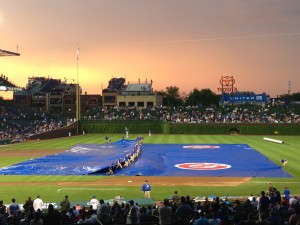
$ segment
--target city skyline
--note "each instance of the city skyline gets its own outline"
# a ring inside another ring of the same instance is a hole
[[[101,87],[106,88],[111,77],[124,77],[130,82],[153,80],[153,90],[163,90],[170,85],[179,87],[180,91],[187,94],[195,88],[201,89],[208,88],[218,94],[220,76],[234,76],[235,85],[239,91],[253,91],[258,94],[265,92],[273,97],[288,93],[288,83],[291,82],[291,93],[300,92],[300,66],[297,59],[300,52],[300,2],[264,1],[227,1],[207,0],[199,1],[167,0],[162,2],[141,0],[113,1],[72,0],[61,1],[57,0],[49,1],[28,0],[19,2],[4,0],[0,9],[0,28],[3,32],[0,38],[0,49],[21,53],[20,57],[0,57],[0,72],[18,85],[25,87],[29,76],[48,76],[57,79],[77,80],[77,62],[78,64],[78,78],[83,91],[89,94],[101,94]],[[7,96],[6,92],[1,92],[0,96]]]

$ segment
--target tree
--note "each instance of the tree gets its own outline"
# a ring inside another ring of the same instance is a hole
[[[283,101],[287,103],[296,102],[300,101],[300,92],[296,92],[298,93],[294,93],[289,95],[290,94],[286,94],[280,95],[280,97],[279,98]]]
[[[179,88],[176,86],[168,86],[170,87],[166,87],[166,91],[164,92],[163,93],[163,104],[169,106],[179,106],[183,105],[183,100],[180,95]]]
[[[202,89],[200,92],[196,87],[188,96],[186,99],[186,105],[190,105],[193,106],[198,105],[202,105],[206,107],[209,106],[213,105],[217,105],[219,100],[220,96],[216,94],[209,89]]]

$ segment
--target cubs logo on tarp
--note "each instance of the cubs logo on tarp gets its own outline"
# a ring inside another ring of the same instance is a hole
[[[204,145],[191,145],[189,146],[183,146],[183,148],[192,149],[216,149],[220,148],[220,146],[216,146]]]
[[[231,168],[231,166],[226,164],[216,163],[208,163],[202,162],[204,163],[189,163],[177,164],[174,166],[180,169],[195,170],[218,170],[227,169]]]

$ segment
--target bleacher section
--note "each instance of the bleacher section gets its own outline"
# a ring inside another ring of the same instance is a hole
[[[252,106],[241,106],[211,107],[211,108],[183,106],[179,107],[170,107],[166,106],[152,107],[147,107],[139,109],[136,107],[101,107],[93,109],[82,115],[82,119],[87,120],[91,120],[95,119],[99,120],[159,120],[168,122],[185,123],[300,123],[300,105],[295,105],[292,107],[276,106],[272,107]]]
[[[41,86],[40,92],[48,93],[49,92],[54,88],[58,86],[61,83],[60,80],[54,79],[48,79],[50,80],[46,80],[42,87]]]
[[[67,136],[70,129],[71,130],[75,128],[70,127],[64,128],[64,131],[57,131],[56,135],[52,133],[50,135],[48,131],[53,131],[60,127],[64,127],[67,123],[65,118],[55,118],[48,115],[44,113],[37,113],[27,109],[10,104],[0,106],[0,140],[6,140],[0,143],[7,143],[22,142],[28,139],[45,139],[50,138]]]

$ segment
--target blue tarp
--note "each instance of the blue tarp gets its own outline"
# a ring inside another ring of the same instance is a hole
[[[74,146],[68,150],[59,154],[51,155],[39,158],[33,159],[23,162],[4,168],[0,168],[0,174],[18,174],[53,175],[81,175],[93,173],[108,167],[111,163],[116,162],[119,158],[124,157],[126,153],[131,152],[136,142],[137,141],[131,140],[122,140],[114,143],[104,144],[79,144]]]
[[[134,176],[138,175],[149,176],[212,176],[235,177],[283,177],[288,178],[292,176],[286,172],[279,166],[257,151],[246,144],[213,144],[205,145],[201,144],[197,145],[159,144],[144,144],[142,147],[142,153],[138,160],[126,168],[115,171],[115,175],[125,175]],[[93,144],[77,145],[66,151],[60,154],[51,155],[27,161],[5,168],[0,169],[0,174],[29,174],[70,175],[76,175],[93,174],[106,168],[112,163],[123,157],[134,148],[135,141],[124,140],[113,143],[101,145]]]
[[[278,165],[274,163],[265,156],[260,153],[246,144],[228,144],[206,145],[188,145],[166,144],[162,145],[158,144],[148,144],[142,146],[142,156],[136,163],[120,173],[127,175],[134,175],[139,174],[147,176],[206,176],[241,177],[283,177],[290,178],[292,176],[286,172]],[[278,162],[280,163],[280,158]]]

